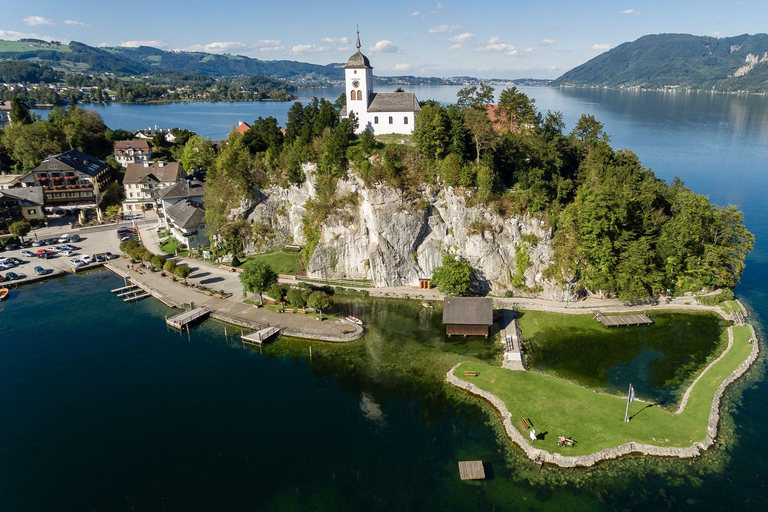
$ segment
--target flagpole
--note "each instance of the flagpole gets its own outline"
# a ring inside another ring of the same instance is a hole
[[[624,422],[628,422],[628,407],[630,398],[631,390],[631,383],[630,383],[628,391],[627,403],[626,406]]]

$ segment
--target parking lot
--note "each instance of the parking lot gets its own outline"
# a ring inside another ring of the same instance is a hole
[[[4,277],[10,272],[20,275],[20,279],[10,281],[6,280],[0,283],[0,287],[18,284],[31,280],[74,272],[75,266],[70,260],[88,255],[91,259],[95,255],[109,252],[115,255],[120,255],[119,246],[120,242],[117,237],[117,227],[132,226],[133,223],[124,221],[119,224],[112,224],[76,229],[72,228],[71,223],[64,221],[54,222],[48,227],[35,230],[23,239],[27,241],[55,240],[52,245],[38,246],[0,251],[0,261],[4,258],[15,258],[21,260],[21,264],[12,268],[0,270],[0,274]],[[38,250],[64,245],[66,243],[75,247],[69,256],[56,255],[48,259],[21,255],[22,251],[29,251],[36,254]],[[149,234],[158,222],[153,214],[150,218],[140,220],[136,222],[142,237],[150,238]],[[64,234],[71,235],[77,234],[81,239],[76,242],[69,242],[59,243],[58,239]],[[38,265],[46,271],[46,275],[38,276],[34,269]],[[78,270],[84,270],[93,265],[78,267]]]

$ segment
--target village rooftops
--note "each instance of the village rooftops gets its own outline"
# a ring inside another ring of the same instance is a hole
[[[140,183],[147,179],[156,181],[162,183],[174,183],[184,176],[184,170],[178,162],[165,163],[161,162],[155,162],[153,163],[137,163],[129,164],[126,170],[123,183]]]
[[[0,189],[5,188],[11,188],[15,187],[21,183],[22,179],[25,175],[21,174],[0,174]]]
[[[117,142],[115,146],[114,151],[116,153],[123,151],[127,151],[131,150],[135,151],[150,152],[150,147],[149,143],[145,140],[123,140]]]
[[[202,205],[187,199],[185,199],[165,209],[167,215],[172,222],[184,230],[191,230],[201,225],[205,224],[205,211]]]
[[[419,103],[414,93],[400,92],[395,92],[391,93],[371,93],[372,98],[367,110],[369,112],[417,112],[421,110]]]
[[[56,155],[49,156],[38,166],[33,171],[63,171],[70,170],[80,172],[88,175],[92,177],[96,177],[104,171],[108,169],[106,162],[76,150],[69,150],[69,151]]]
[[[24,187],[2,190],[0,190],[0,197],[8,197],[17,199],[27,204],[34,205],[43,205],[44,201],[44,196],[42,187],[38,186],[32,187]]]
[[[178,199],[184,199],[196,197],[202,197],[204,184],[201,182],[196,180],[182,179],[174,185],[163,190],[160,195],[160,199],[168,201]]]
[[[488,297],[446,297],[444,300],[443,323],[447,325],[478,325],[489,326],[493,324],[493,299]]]

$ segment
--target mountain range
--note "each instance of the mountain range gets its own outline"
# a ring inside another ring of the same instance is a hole
[[[631,42],[624,43],[567,72],[550,84],[554,86],[593,86],[612,87],[667,88],[671,87],[702,90],[768,92],[768,34],[743,35],[724,38],[720,38],[682,34],[659,34],[645,36]]]

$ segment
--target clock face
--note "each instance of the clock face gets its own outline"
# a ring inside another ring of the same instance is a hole
[[[354,88],[358,88],[360,83],[359,80],[354,80],[352,81],[352,85]]]

